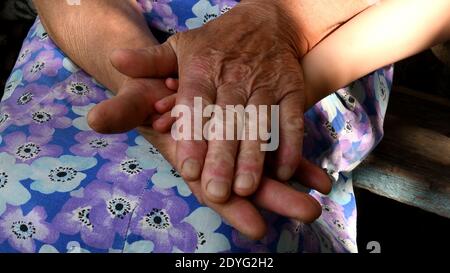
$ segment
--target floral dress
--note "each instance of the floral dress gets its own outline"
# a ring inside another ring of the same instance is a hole
[[[4,96],[0,105],[0,252],[356,252],[356,209],[351,172],[381,140],[383,133],[382,127],[392,80],[392,66],[379,70],[322,100],[306,113],[306,132],[303,151],[306,158],[328,170],[334,181],[332,193],[325,196],[314,191],[310,192],[323,206],[322,216],[313,224],[306,224],[262,211],[270,227],[266,237],[258,241],[249,240],[233,228],[211,209],[200,205],[180,176],[152,145],[135,131],[114,135],[102,135],[93,131],[87,124],[86,115],[93,106],[113,95],[78,67],[51,41],[38,18],[24,42],[20,55],[6,85]],[[237,3],[230,0],[141,0],[141,5],[150,27],[169,33],[196,28],[228,11]]]

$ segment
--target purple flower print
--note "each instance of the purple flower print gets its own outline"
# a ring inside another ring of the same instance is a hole
[[[7,239],[10,246],[20,252],[31,253],[35,252],[36,250],[35,240],[48,244],[51,244],[56,242],[59,236],[59,234],[50,224],[46,222],[47,215],[43,207],[34,207],[28,214],[24,216],[22,210],[18,207],[8,206],[6,211],[0,216],[0,245]]]
[[[305,224],[304,224],[297,220],[289,219],[282,227],[280,231],[280,235],[277,244],[277,253],[298,253],[301,249],[301,243],[300,239],[302,234],[304,231]]]
[[[37,80],[43,75],[48,76],[56,76],[60,68],[62,68],[62,59],[54,56],[54,52],[50,50],[45,50],[38,54],[38,55],[34,60],[29,62],[24,68],[24,79],[30,82]]]
[[[354,241],[356,241],[356,220],[352,218],[347,219],[345,218],[344,207],[331,199],[327,196],[324,196],[317,192],[313,192],[312,195],[315,198],[322,204],[322,214],[317,222],[321,225],[321,229],[326,229],[333,233],[334,243],[335,247],[341,248],[345,248],[344,252],[350,251],[354,251],[356,247]],[[352,216],[356,218],[356,210],[354,210]]]
[[[219,5],[220,13],[223,14],[227,12],[233,8],[239,2],[232,0],[212,0],[212,3],[215,5]]]
[[[44,100],[49,101],[51,100],[51,91],[47,86],[35,84],[30,84],[23,87],[17,88],[13,93],[9,99],[8,98],[7,104],[18,111],[23,112],[27,111],[34,105]]]
[[[317,235],[314,231],[310,226],[311,225],[304,225],[302,226],[303,244],[303,253],[319,253],[320,251],[320,241]]]
[[[8,126],[14,123],[14,118],[13,118],[15,113],[14,113],[13,109],[5,104],[0,104],[0,133],[4,131]]]
[[[83,242],[90,246],[101,249],[107,249],[112,247],[114,241],[115,233],[112,227],[107,227],[94,225],[91,220],[91,208],[96,204],[95,200],[90,200],[83,198],[77,198],[75,197],[68,200],[64,205],[59,213],[55,217],[52,222],[52,225],[61,233],[71,235],[75,235],[79,233]]]
[[[336,215],[343,215],[344,213],[344,207],[341,205],[335,202],[328,197],[316,191],[313,191],[309,194],[313,197],[321,204],[322,204],[322,213],[320,217],[325,220],[333,218]]]
[[[71,104],[75,106],[83,106],[87,105],[91,103],[97,103],[101,101],[106,99],[105,91],[96,84],[92,78],[88,76],[82,71],[73,74],[61,83],[59,83],[53,88],[55,93],[55,99],[65,99]]]
[[[28,164],[32,162],[36,159],[44,156],[57,157],[61,155],[63,151],[61,147],[57,145],[52,145],[47,143],[51,140],[51,137],[45,137],[44,135],[36,134],[31,134],[30,136],[26,136],[24,132],[13,132],[13,133],[6,135],[3,140],[6,145],[0,148],[0,152],[6,152],[16,157],[16,161],[22,163]],[[37,129],[40,131],[42,129]]]
[[[118,233],[120,236],[125,237],[127,232],[129,223],[132,215],[139,201],[139,196],[129,194],[121,188],[104,182],[94,181],[85,189],[83,198],[90,201],[91,207],[89,218],[91,223],[95,226],[113,230],[113,232]]]
[[[155,173],[156,169],[145,169],[140,161],[134,158],[123,157],[124,158],[104,164],[100,169],[97,174],[97,178],[100,180],[114,183],[121,186],[126,190],[131,193],[139,194],[144,190],[153,174]]]
[[[172,190],[157,190],[155,188],[148,190],[143,194],[141,201],[131,222],[131,231],[135,234],[142,236],[145,239],[154,242],[154,252],[169,252],[173,251],[174,247],[184,252],[194,252],[197,244],[197,235],[195,229],[189,224],[183,221],[189,212],[189,208],[186,202],[181,198],[176,196]]]
[[[30,129],[34,127],[40,127],[57,128],[61,129],[70,127],[72,122],[71,119],[65,116],[69,112],[66,106],[62,104],[50,103],[49,104],[43,103],[39,103],[30,108],[28,112],[22,114],[16,109],[14,109],[15,123],[20,126],[26,125],[30,125]]]
[[[40,21],[38,21],[35,27],[34,31],[32,31],[32,36],[31,36],[33,40],[34,41],[42,46],[46,49],[53,49],[58,48],[50,38],[47,31],[45,29]]]
[[[158,1],[153,1],[153,11],[161,17],[169,17],[174,16],[171,6],[168,4],[173,0],[160,0]]]
[[[163,17],[166,16],[171,16],[172,14],[172,10],[169,4],[173,0],[157,0],[159,1],[151,0],[139,0],[139,2],[144,11],[144,12],[149,13],[153,11],[154,11],[159,15]]]
[[[212,6],[209,0],[199,0],[192,8],[192,12],[195,16],[194,18],[190,18],[185,21],[185,24],[190,30],[201,27],[205,24],[215,19],[220,16],[221,12],[219,9],[219,5],[216,4]]]
[[[186,31],[187,29],[188,28],[179,25],[178,22],[178,17],[174,15],[172,16],[160,18],[155,18],[152,22],[152,26],[162,31],[170,34],[174,34],[180,32]]]
[[[352,243],[348,238],[343,238],[338,235],[335,231],[328,226],[322,222],[316,221],[310,225],[313,231],[317,236],[319,240],[320,244],[320,253],[342,253],[357,252],[356,244]]]
[[[39,49],[41,48],[41,45],[39,43],[34,40],[30,41],[25,41],[20,52],[16,63],[16,67],[18,67],[26,63],[30,59],[31,55]]]
[[[127,134],[105,135],[99,134],[93,131],[84,131],[75,135],[75,140],[80,144],[76,144],[70,148],[70,151],[76,155],[87,157],[92,157],[98,154],[105,159],[109,159],[120,158],[124,156],[129,145],[123,142],[127,140]]]

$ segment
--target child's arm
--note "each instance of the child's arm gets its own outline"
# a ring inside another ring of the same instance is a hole
[[[379,4],[370,8],[357,16],[333,33],[307,54],[302,61],[307,89],[308,99],[308,105],[311,106],[337,89],[379,68],[417,53],[450,38],[450,0],[384,0]]]
[[[435,0],[431,3],[427,0],[385,0],[378,4],[368,9],[352,19],[323,40],[302,59],[302,67],[304,71],[305,89],[307,96],[307,109],[336,90],[377,69],[417,53],[438,43],[450,39],[450,0]],[[154,104],[156,109],[162,114],[172,108],[175,101],[172,96]],[[155,129],[163,131],[168,130],[173,120],[168,113],[155,123]]]

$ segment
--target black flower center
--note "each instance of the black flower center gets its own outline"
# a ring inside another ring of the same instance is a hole
[[[351,132],[352,130],[352,124],[348,121],[347,121],[345,127],[345,129],[347,132]]]
[[[340,221],[340,220],[337,219],[333,220],[334,225],[339,229],[342,230],[346,229],[345,228],[344,224]]]
[[[90,91],[90,87],[88,85],[83,82],[72,82],[68,87],[69,91],[72,93],[76,95],[83,96],[87,95]]]
[[[232,7],[228,6],[224,6],[221,10],[221,14],[223,15],[224,14],[232,9]]]
[[[331,207],[327,205],[323,205],[323,210],[327,212],[332,212],[332,211]]]
[[[0,115],[0,125],[4,124],[9,118],[10,117],[9,114],[5,113],[1,114]]]
[[[89,144],[92,148],[97,149],[104,148],[108,146],[109,144],[107,140],[103,138],[98,138],[89,142]]]
[[[30,102],[33,98],[33,94],[31,92],[27,92],[25,93],[17,100],[17,104],[20,105],[24,105]]]
[[[160,154],[159,150],[156,148],[152,146],[150,146],[149,151],[150,153],[156,155],[156,154]]]
[[[49,113],[43,111],[39,111],[32,114],[32,119],[37,123],[42,124],[51,120],[52,119],[52,115]]]
[[[158,230],[162,230],[167,229],[171,227],[170,218],[169,216],[164,209],[153,208],[150,212],[145,215],[144,220],[150,228]]]
[[[8,182],[8,174],[5,172],[0,170],[0,190],[6,186]]]
[[[27,48],[28,49],[26,49],[20,54],[18,59],[19,61],[19,62],[24,60],[27,55],[31,52],[31,50]]]
[[[108,210],[114,218],[115,217],[122,219],[131,212],[132,206],[131,207],[131,202],[122,197],[118,197],[108,201],[107,206]]]
[[[127,160],[123,161],[120,165],[121,167],[121,171],[129,175],[135,175],[140,173],[143,169],[140,165],[136,159],[129,159],[131,160]]]
[[[33,237],[36,232],[36,229],[32,222],[18,221],[16,221],[12,223],[11,228],[11,232],[15,235],[17,239],[24,240],[28,239]]]
[[[181,178],[181,176],[173,167],[170,171],[173,176],[177,178]]]
[[[331,137],[335,139],[337,138],[337,133],[335,129],[332,124],[328,121],[325,124],[325,126],[328,130],[330,134]]]
[[[76,176],[78,172],[74,168],[70,167],[64,167],[60,166],[62,167],[58,167],[51,170],[48,176],[50,180],[50,181],[55,182],[64,183],[72,181]]]
[[[47,32],[43,32],[40,36],[40,38],[39,36],[40,40],[44,40],[48,38],[48,33]]]
[[[217,16],[216,14],[205,14],[203,18],[203,24],[205,24],[214,19],[218,17]]]
[[[33,74],[38,72],[44,69],[45,67],[45,62],[40,61],[36,61],[32,67],[31,66],[30,73],[32,73]]]
[[[203,245],[207,242],[205,234],[202,232],[197,232],[197,244],[196,249],[200,248],[198,247]]]
[[[76,215],[80,223],[90,229],[94,228],[93,227],[93,225],[89,219],[91,208],[87,207],[83,208],[80,208],[76,213]]]
[[[33,143],[30,142],[22,145],[17,148],[16,153],[16,157],[24,161],[24,160],[28,160],[37,157],[41,151],[41,149],[37,144]]]

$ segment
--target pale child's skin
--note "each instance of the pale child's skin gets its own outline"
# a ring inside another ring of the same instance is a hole
[[[358,15],[329,36],[308,54],[302,61],[305,77],[309,91],[314,97],[311,101],[318,101],[329,94],[331,90],[336,90],[365,75],[379,68],[416,54],[434,45],[450,39],[450,0],[436,0],[432,1],[420,0],[384,0],[378,4]]]

